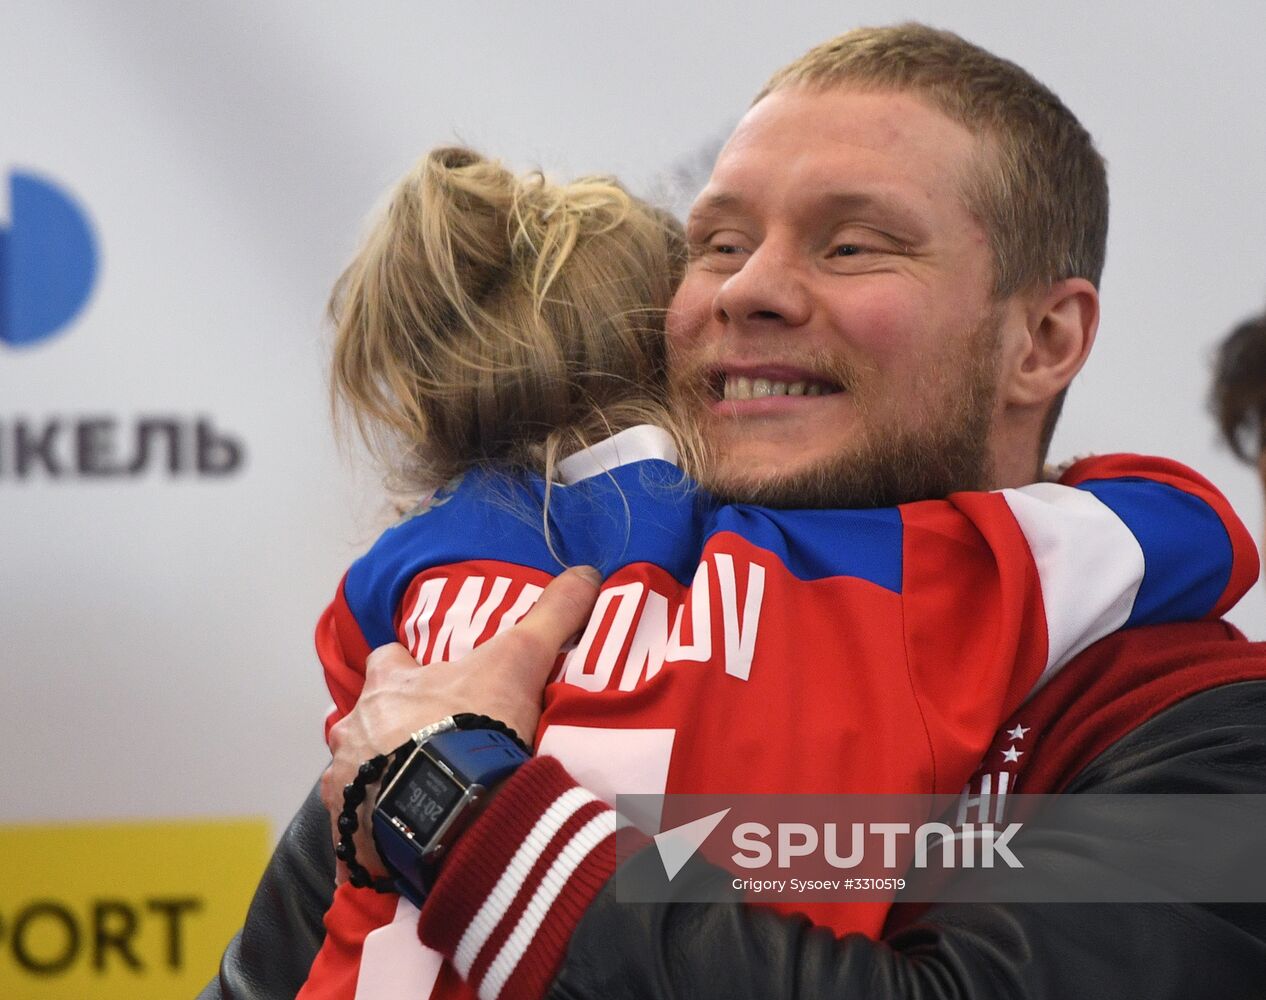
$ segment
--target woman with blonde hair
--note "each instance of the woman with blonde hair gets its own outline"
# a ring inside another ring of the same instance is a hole
[[[449,661],[522,618],[550,578],[569,565],[594,565],[610,580],[634,557],[689,583],[702,547],[699,494],[677,465],[683,452],[699,463],[693,437],[677,429],[666,402],[664,318],[687,257],[681,226],[672,216],[630,195],[614,178],[588,177],[560,185],[535,172],[521,177],[468,149],[449,147],[431,151],[402,180],[331,296],[330,312],[335,328],[332,379],[337,411],[350,418],[388,470],[387,486],[409,509],[347,573],[317,629],[317,646],[335,705],[326,722],[327,732],[356,704],[372,647],[402,640],[422,664]],[[373,881],[351,848],[351,882],[341,888],[326,918],[327,939],[302,996],[353,996],[363,937],[390,922],[397,900],[353,891]]]
[[[401,488],[414,493],[433,489],[472,468],[492,464],[540,472],[547,482],[560,457],[637,424],[671,424],[665,404],[664,316],[687,259],[684,238],[677,219],[628,194],[615,179],[596,176],[556,185],[537,172],[522,178],[465,148],[441,148],[430,153],[400,182],[384,216],[336,287],[330,309],[337,328],[333,365],[334,389],[350,408],[362,432],[387,452]]]

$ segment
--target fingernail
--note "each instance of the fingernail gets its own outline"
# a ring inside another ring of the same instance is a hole
[[[603,578],[597,569],[591,566],[585,565],[574,567],[571,569],[579,575],[583,576],[595,585],[601,585]]]

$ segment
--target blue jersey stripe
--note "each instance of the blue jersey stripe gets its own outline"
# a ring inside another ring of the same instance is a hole
[[[1211,612],[1229,583],[1233,554],[1230,537],[1218,514],[1200,498],[1171,486],[1140,478],[1086,481],[1077,485],[1096,497],[1118,515],[1140,544],[1144,558],[1144,576],[1130,616],[1124,627],[1161,622],[1201,620]]]
[[[898,509],[777,511],[748,505],[720,505],[694,487],[674,465],[656,459],[627,464],[569,486],[555,486],[550,496],[553,553],[540,526],[545,487],[539,476],[516,476],[484,470],[472,472],[451,489],[442,491],[428,508],[385,532],[371,550],[350,568],[345,587],[346,599],[371,648],[395,640],[393,615],[412,579],[426,568],[479,560],[494,560],[556,574],[566,565],[591,564],[606,576],[625,564],[646,563],[659,566],[685,587],[692,581],[706,538],[717,532],[732,532],[770,553],[802,581],[849,575],[900,593],[902,580],[902,523]]]
[[[758,547],[770,551],[797,579],[810,580],[841,576],[861,578],[898,594],[902,588],[903,528],[899,508],[781,511],[746,505],[727,505],[716,510],[711,531],[732,531]]]
[[[616,467],[609,475],[596,475],[569,486],[555,486],[550,494],[551,551],[543,529],[544,483],[538,476],[518,476],[483,470],[468,473],[455,487],[442,491],[428,508],[385,532],[369,552],[350,567],[345,587],[347,602],[372,648],[395,640],[393,616],[411,580],[423,569],[477,560],[495,560],[556,575],[567,565],[593,564],[605,577],[627,563],[648,562],[664,569],[684,585],[692,579],[702,545],[701,532],[707,516],[697,508],[710,502],[669,462],[649,460]]]

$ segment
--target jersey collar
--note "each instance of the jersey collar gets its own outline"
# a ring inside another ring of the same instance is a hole
[[[555,474],[559,482],[569,485],[590,477],[608,472],[620,466],[646,460],[659,460],[676,464],[678,456],[672,437],[662,428],[647,424],[629,428],[569,456],[557,464]]]

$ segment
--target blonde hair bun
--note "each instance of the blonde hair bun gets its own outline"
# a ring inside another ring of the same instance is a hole
[[[442,147],[429,153],[398,183],[383,214],[335,287],[329,310],[336,328],[331,385],[367,439],[387,461],[398,487],[425,490],[477,463],[494,462],[548,470],[558,454],[642,421],[672,426],[665,409],[663,318],[685,263],[685,246],[679,222],[631,195],[612,177],[587,177],[559,185],[537,171],[520,177],[468,148]]]

